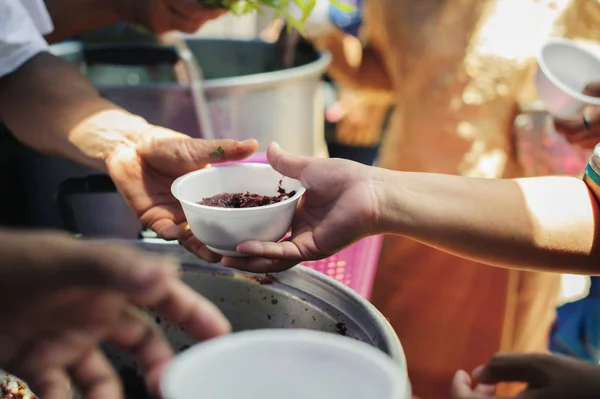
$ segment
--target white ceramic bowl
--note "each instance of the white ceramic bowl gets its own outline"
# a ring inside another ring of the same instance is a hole
[[[544,43],[538,56],[538,70],[536,78],[536,85],[539,97],[548,112],[555,117],[564,118],[578,117],[585,105],[600,105],[600,98],[593,97],[582,94],[586,84],[600,80],[600,57],[593,51],[589,45],[571,40],[560,38],[551,38]]]
[[[282,187],[287,191],[295,190],[296,194],[291,198],[275,204],[260,207],[236,209],[212,207],[197,204],[205,198],[220,194],[247,192],[271,196],[276,195],[282,175],[277,172],[268,164],[252,163],[243,163],[225,166],[214,166],[191,172],[175,180],[171,189],[173,194],[180,202],[193,234],[210,249],[218,254],[230,256],[242,256],[236,252],[237,245],[246,240],[279,241],[289,231],[298,200],[306,192],[300,181],[283,177]]]
[[[294,329],[267,329],[241,332],[218,338],[196,345],[177,356],[167,367],[161,381],[161,394],[166,399],[186,399],[191,398],[216,399],[411,399],[411,391],[406,371],[402,369],[386,355],[374,347],[347,337],[318,331]]]

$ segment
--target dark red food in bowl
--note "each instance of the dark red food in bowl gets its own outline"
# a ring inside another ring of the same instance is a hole
[[[292,197],[297,193],[294,191],[286,192],[283,188],[279,187],[277,196],[269,196],[257,194],[253,194],[248,192],[244,193],[225,193],[206,198],[198,203],[201,205],[223,208],[248,208],[259,207],[279,203]]]

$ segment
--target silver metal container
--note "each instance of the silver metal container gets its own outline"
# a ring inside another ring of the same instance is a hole
[[[216,265],[207,264],[185,250],[180,245],[151,240],[145,241],[116,241],[136,246],[151,252],[169,254],[180,259],[183,271],[181,279],[188,285],[214,303],[232,323],[233,331],[278,328],[294,328],[318,330],[341,335],[364,342],[377,348],[388,355],[400,366],[401,374],[397,377],[405,382],[406,390],[404,395],[397,399],[411,399],[411,391],[403,349],[396,334],[387,320],[375,307],[348,287],[325,275],[302,266],[297,266],[285,272],[277,274],[271,279],[265,276],[235,271]],[[105,353],[121,377],[127,399],[151,399],[144,382],[130,356],[109,345],[104,346]],[[151,314],[163,330],[168,340],[178,353],[197,343],[184,333],[179,327]],[[264,376],[267,383],[270,376]],[[4,375],[0,369],[0,379]]]
[[[407,391],[405,397],[398,399],[410,399],[410,385],[406,371],[406,362],[403,350],[397,336],[385,317],[369,302],[344,285],[325,275],[302,266],[297,266],[288,271],[274,275],[274,280],[265,279],[265,275],[258,275],[240,272],[203,262],[176,244],[162,244],[134,241],[133,244],[149,251],[167,253],[180,257],[183,270],[182,278],[184,282],[216,304],[231,322],[234,331],[270,328],[297,328],[317,330],[343,335],[369,344],[381,350],[398,363],[403,373],[397,377],[406,381]],[[143,382],[135,370],[135,365],[128,356],[110,347],[105,347],[106,353],[121,375],[129,398],[145,398]],[[196,343],[178,328],[157,317],[156,321],[161,325],[173,347],[179,352]]]
[[[326,147],[324,139],[324,101],[320,81],[331,60],[331,55],[314,51],[297,54],[295,67],[282,70],[282,56],[274,44],[259,41],[213,40],[191,38],[184,40],[201,67],[206,80],[204,87],[216,138],[259,139],[260,150],[265,150],[272,141],[276,141],[285,149],[301,155],[326,155]]]

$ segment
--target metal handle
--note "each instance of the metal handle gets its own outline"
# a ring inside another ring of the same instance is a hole
[[[62,182],[58,187],[55,197],[56,202],[60,216],[65,224],[67,230],[74,234],[80,234],[71,202],[71,197],[84,194],[98,194],[117,193],[116,185],[108,175],[87,175],[89,176],[68,179]]]
[[[210,111],[208,107],[204,89],[202,68],[196,60],[193,54],[185,42],[179,34],[167,34],[162,37],[161,40],[177,49],[178,56],[184,67],[187,80],[190,85],[192,97],[196,112],[197,120],[202,132],[202,137],[208,140],[212,140],[216,138],[214,133]]]

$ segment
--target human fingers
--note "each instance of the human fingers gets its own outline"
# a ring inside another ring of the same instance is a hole
[[[316,245],[314,241],[312,231],[308,230],[299,234],[295,234],[287,240],[276,242],[247,241],[240,244],[236,247],[237,252],[249,255],[249,257],[227,257],[223,258],[222,263],[224,266],[257,273],[280,272],[288,269],[296,265],[302,261],[312,260],[322,258],[315,249]]]
[[[71,384],[68,376],[66,370],[59,368],[46,369],[43,373],[37,374],[25,375],[21,376],[26,379],[32,390],[38,397],[46,399],[63,399],[72,397]]]
[[[222,261],[223,266],[239,270],[257,273],[275,273],[284,271],[296,266],[299,262],[295,261],[270,259],[266,258],[248,257],[224,257]]]
[[[452,381],[450,394],[452,399],[474,399],[478,398],[477,394],[473,391],[472,384],[472,380],[468,373],[462,370],[458,370],[455,374]]]
[[[138,148],[138,154],[156,170],[162,175],[177,177],[188,172],[207,166],[205,164],[241,160],[255,153],[258,148],[258,141],[251,139],[242,142],[230,139],[216,140],[211,140],[174,137],[159,137],[148,141]]]
[[[231,325],[216,306],[180,280],[173,278],[165,282],[161,289],[139,295],[132,296],[133,302],[140,307],[149,308],[154,312],[166,318],[171,322],[180,326],[190,335],[199,340],[211,338],[228,333],[231,329]]]
[[[567,141],[573,145],[575,145],[581,148],[590,150],[595,148],[595,147],[600,141],[600,135],[596,136],[596,135],[592,136],[586,135],[583,137],[567,137]]]
[[[178,242],[186,248],[186,249],[200,258],[210,263],[217,263],[222,260],[222,256],[211,251],[207,246],[197,239],[191,231],[187,227],[187,222],[183,228],[184,230]]]
[[[272,167],[284,176],[302,181],[302,173],[309,164],[310,162],[310,158],[293,155],[285,151],[276,143],[271,143],[267,150],[267,157]]]
[[[463,370],[459,370],[455,374],[452,381],[451,390],[451,399],[479,399],[490,398],[501,399],[494,396],[495,390],[495,386],[491,385],[478,384],[473,388],[473,381],[470,375]]]
[[[177,268],[173,261],[161,256],[149,255],[129,247],[99,242],[85,242],[59,234],[42,233],[38,234],[18,234],[3,243],[12,249],[6,252],[9,261],[2,271],[2,278],[9,278],[15,282],[26,281],[26,285],[35,292],[54,291],[76,286],[97,287],[128,291],[142,290],[161,280],[164,276],[176,272]]]
[[[146,378],[147,383],[153,393],[158,393],[159,383],[161,372],[168,361],[172,358],[174,354],[172,349],[160,330],[148,316],[131,305],[123,310],[118,322],[110,332],[107,337],[107,341],[126,351],[130,352],[134,359],[140,370]]]
[[[74,366],[70,368],[70,375],[74,385],[80,390],[84,399],[101,399],[110,398],[119,399],[123,398],[123,392],[119,378],[111,365],[103,353],[102,354],[97,347],[87,354]]]
[[[525,354],[517,353],[515,354],[499,354],[494,356],[487,365],[479,367],[473,371],[473,377],[477,383],[488,384],[497,384],[503,382],[522,382],[537,386],[544,385],[548,380],[548,374],[547,372],[550,358],[546,355],[536,354]]]
[[[569,140],[575,140],[577,141],[587,137],[599,135],[600,137],[600,107],[593,107],[587,108],[582,116],[567,119],[555,118],[554,121],[554,126],[556,131],[564,136]]]

